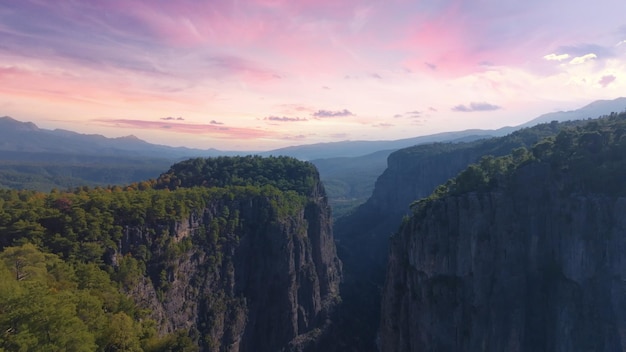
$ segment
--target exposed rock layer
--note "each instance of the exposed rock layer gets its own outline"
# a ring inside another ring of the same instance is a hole
[[[479,161],[482,156],[489,155],[499,156],[508,154],[515,148],[529,146],[546,136],[554,135],[567,124],[550,123],[516,132],[508,136],[467,143],[438,143],[417,146],[396,151],[389,156],[387,168],[377,181],[372,196],[353,213],[337,220],[333,231],[338,241],[338,250],[344,264],[344,283],[341,290],[344,303],[341,316],[348,318],[340,322],[341,342],[348,341],[345,345],[340,345],[335,351],[344,351],[348,349],[363,352],[376,350],[375,340],[380,316],[380,292],[385,280],[389,237],[397,231],[403,217],[410,213],[409,205],[414,201],[427,196],[439,185],[454,177],[471,163]]]
[[[568,194],[562,190],[548,165],[535,164],[523,168],[516,174],[509,185],[489,192],[451,196],[431,202],[403,225],[401,231],[392,238],[386,284],[383,295],[380,341],[381,351],[620,351],[626,349],[626,253],[626,199],[609,195],[587,194]]]
[[[128,289],[141,305],[151,309],[163,332],[189,328],[193,337],[205,351],[297,351],[310,350],[326,327],[328,315],[338,301],[341,264],[336,255],[331,226],[331,216],[322,185],[317,185],[304,204],[291,204],[291,210],[286,212],[275,206],[276,200],[261,196],[246,198],[224,199],[210,203],[199,213],[192,213],[187,221],[166,226],[128,227],[116,257],[130,253],[143,245],[148,247],[153,254],[153,258],[148,264],[149,278]],[[210,236],[211,223],[217,221],[232,221],[234,214],[238,214],[236,224],[223,226],[232,230],[219,234],[219,240],[215,244],[197,245]],[[171,240],[177,242],[182,253],[175,255],[166,253],[162,243],[155,243],[151,234],[160,231],[169,231]],[[185,240],[194,245],[184,247]],[[225,208],[230,215],[224,216]]]

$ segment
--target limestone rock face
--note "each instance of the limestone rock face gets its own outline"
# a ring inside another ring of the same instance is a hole
[[[186,221],[162,226],[129,227],[120,243],[117,257],[130,253],[141,246],[146,246],[152,254],[147,270],[149,276],[128,290],[141,306],[150,309],[162,332],[171,332],[180,329],[190,330],[203,351],[310,351],[327,326],[327,318],[338,301],[341,276],[341,263],[337,257],[333,238],[331,215],[323,187],[319,183],[303,204],[291,204],[288,212],[275,207],[276,199],[260,196],[219,200],[208,204],[202,213],[192,213]],[[151,234],[162,231],[169,233],[172,243],[167,250],[162,243],[156,243]],[[212,232],[220,222],[219,231],[212,240]],[[171,254],[171,248],[178,248],[177,252]],[[199,241],[207,241],[205,245],[198,245]]]
[[[345,351],[348,347],[362,352],[376,351],[376,333],[380,316],[380,293],[385,280],[387,261],[389,237],[397,231],[403,217],[410,213],[409,205],[414,201],[428,196],[439,185],[454,177],[472,163],[478,162],[485,155],[501,156],[510,153],[512,149],[531,145],[544,136],[555,134],[561,127],[557,123],[519,131],[505,137],[477,141],[469,143],[438,143],[416,146],[396,151],[388,157],[388,167],[376,182],[372,196],[353,213],[336,220],[334,232],[338,242],[338,250],[344,264],[344,282],[342,289],[344,316],[351,317],[342,323],[342,340],[348,338],[346,344],[338,347],[335,351]]]
[[[507,186],[481,193],[471,193],[434,200],[415,214],[391,240],[386,282],[384,287],[379,342],[381,351],[619,351],[626,350],[626,220],[626,198],[611,195],[563,192],[548,165],[536,164],[520,169]]]

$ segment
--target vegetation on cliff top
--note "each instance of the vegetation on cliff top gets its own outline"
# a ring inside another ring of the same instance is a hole
[[[529,149],[523,147],[514,149],[511,154],[502,157],[484,156],[478,163],[470,165],[454,178],[436,188],[430,196],[412,203],[412,208],[419,208],[427,202],[447,196],[473,192],[487,191],[504,184],[517,169],[526,165],[543,163],[549,165],[552,171],[560,175],[561,188],[571,193],[582,192],[602,193],[618,196],[626,196],[626,185],[623,181],[623,177],[626,173],[626,112],[616,113],[597,119],[585,121],[585,124],[564,129],[556,135],[545,138],[536,143]]]
[[[255,226],[241,222],[239,212],[226,206],[238,200],[263,204],[258,213],[267,218],[283,218],[300,212],[318,179],[316,170],[309,164],[289,158],[274,158],[247,157],[241,158],[193,159],[175,165],[158,179],[136,183],[125,187],[81,187],[69,192],[53,191],[49,193],[32,191],[0,190],[0,313],[0,350],[135,351],[195,351],[197,347],[190,337],[190,331],[181,331],[158,337],[156,322],[148,318],[150,313],[137,306],[124,292],[141,280],[151,280],[158,291],[168,290],[168,261],[195,246],[202,246],[211,257],[213,265],[220,266],[227,256],[221,248],[231,241],[238,241],[236,235],[246,226]],[[185,239],[175,239],[172,232],[173,224],[189,218],[192,214],[201,214],[208,205],[217,206],[217,216]],[[152,245],[132,244],[127,255],[119,256],[119,246],[131,226],[148,231]]]
[[[236,157],[196,158],[181,162],[172,166],[169,171],[161,175],[156,181],[155,188],[161,189],[166,188],[173,190],[183,187],[203,186],[208,187],[240,186],[249,185],[256,186],[271,185],[283,191],[294,191],[300,194],[309,195],[319,180],[318,172],[313,164],[285,156],[264,158],[259,156],[246,156],[244,157]]]

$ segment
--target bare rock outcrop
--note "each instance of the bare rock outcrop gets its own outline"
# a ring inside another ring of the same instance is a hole
[[[113,258],[121,258],[145,248],[152,254],[147,263],[147,277],[126,289],[140,306],[150,310],[162,334],[179,330],[190,331],[190,335],[204,351],[307,351],[312,349],[329,324],[329,316],[339,301],[339,283],[341,279],[341,263],[337,257],[333,238],[331,213],[322,184],[318,182],[308,196],[290,198],[279,192],[228,195],[218,199],[208,200],[204,209],[192,212],[185,221],[127,227]]]
[[[621,351],[626,349],[626,217],[626,198],[610,194],[579,193],[563,191],[563,172],[556,175],[551,167],[545,164],[533,164],[519,170],[507,185],[484,192],[473,192],[434,200],[414,214],[392,239],[383,298],[379,343],[382,352],[401,351]]]

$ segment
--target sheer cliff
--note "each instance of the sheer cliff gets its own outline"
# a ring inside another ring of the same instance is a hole
[[[207,201],[203,207],[193,210],[185,220],[170,225],[169,234],[177,244],[187,241],[188,245],[180,246],[180,256],[159,255],[147,263],[150,278],[131,288],[132,296],[147,301],[145,306],[153,311],[153,316],[167,332],[190,328],[206,351],[300,351],[312,348],[328,324],[327,319],[339,298],[338,286],[341,275],[341,264],[335,253],[330,207],[316,171],[311,165],[286,158],[249,158],[218,158],[211,161],[198,159],[176,165],[156,183],[192,188],[195,184],[220,187],[238,183],[250,186],[256,182],[265,185],[258,191],[241,190]],[[122,241],[117,257],[127,254],[144,245],[153,253],[161,249],[159,243],[151,240],[150,234],[160,229],[147,227],[129,227]],[[272,182],[284,190],[270,189]]]
[[[169,229],[149,226],[133,226],[126,228],[118,250],[112,258],[122,258],[146,246],[153,256],[147,263],[149,279],[139,280],[127,289],[143,308],[149,309],[163,331],[191,330],[207,351],[260,351],[301,350],[315,342],[326,326],[326,320],[339,298],[338,285],[341,273],[340,263],[336,256],[332,235],[330,213],[321,189],[316,189],[305,204],[289,204],[273,194],[236,194],[233,199],[218,199],[207,203],[205,207],[191,213],[187,219],[169,225]],[[163,239],[152,234],[165,230],[175,243],[176,256],[163,247]],[[286,206],[291,208],[285,213],[280,208]]]
[[[590,122],[584,126],[564,131],[535,145],[531,151],[519,150],[514,154],[503,158],[487,158],[463,171],[459,176],[437,189],[431,196],[413,204],[414,213],[391,239],[386,280],[383,295],[379,340],[381,351],[474,351],[495,350],[518,351],[618,351],[626,349],[626,313],[626,263],[623,254],[626,249],[626,183],[622,180],[626,169],[624,128],[626,124],[626,113]]]
[[[581,122],[558,123],[554,122],[518,131],[504,137],[476,141],[468,143],[439,143],[417,146],[396,151],[389,156],[387,168],[377,181],[372,196],[352,214],[339,219],[335,223],[334,232],[338,242],[338,250],[344,264],[344,283],[342,287],[343,307],[342,316],[351,317],[342,323],[342,329],[359,333],[343,335],[351,339],[348,346],[359,346],[358,351],[375,351],[376,331],[378,327],[380,300],[380,294],[384,281],[387,259],[389,238],[397,229],[403,217],[410,213],[409,205],[414,201],[428,195],[438,186],[456,175],[471,163],[476,162],[484,155],[500,156],[510,153],[513,149],[532,145],[542,138],[554,135],[561,129],[567,126],[575,126]]]

